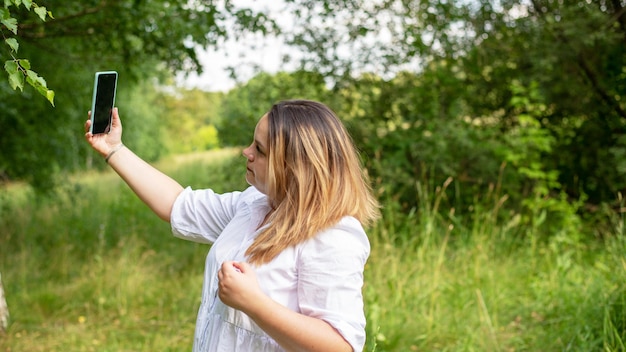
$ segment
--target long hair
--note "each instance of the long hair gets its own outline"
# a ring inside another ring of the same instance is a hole
[[[303,242],[313,237],[319,232],[334,225],[344,216],[352,216],[366,226],[379,217],[379,205],[372,193],[369,183],[352,140],[344,126],[333,111],[323,104],[306,100],[289,100],[274,104],[268,114],[268,155],[267,194],[273,210],[267,221],[268,225],[259,235],[246,252],[251,263],[259,264],[268,263],[285,249]]]

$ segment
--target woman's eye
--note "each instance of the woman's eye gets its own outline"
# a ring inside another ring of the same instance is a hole
[[[256,149],[258,153],[259,151],[259,153],[263,154],[263,153],[257,144]]]

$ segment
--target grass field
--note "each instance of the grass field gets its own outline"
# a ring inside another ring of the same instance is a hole
[[[615,215],[601,239],[585,240],[578,234],[564,231],[548,236],[522,223],[517,214],[500,215],[498,199],[494,199],[492,207],[476,212],[471,221],[460,221],[447,209],[440,209],[438,187],[421,192],[420,207],[410,214],[401,214],[391,201],[384,204],[383,219],[369,231],[373,251],[366,267],[365,295],[368,339],[366,351],[626,351],[626,240],[623,217]],[[37,199],[25,186],[17,185],[0,189],[0,268],[11,315],[9,330],[0,336],[0,351],[190,351],[202,279],[203,261],[209,247],[172,238],[169,226],[151,213],[111,171],[68,176],[55,199]],[[162,160],[157,166],[186,185],[224,191],[244,188],[243,158],[231,158],[238,152],[229,150]]]

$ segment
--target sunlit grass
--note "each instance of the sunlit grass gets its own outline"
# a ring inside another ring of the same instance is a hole
[[[369,231],[372,252],[366,267],[364,288],[368,338],[366,351],[623,351],[626,332],[626,240],[623,233],[624,219],[617,214],[604,240],[574,241],[565,233],[550,237],[524,225],[517,213],[502,214],[503,197],[494,193],[481,196],[484,201],[476,206],[471,220],[463,219],[459,210],[441,209],[439,204],[446,185],[420,186],[420,208],[403,215],[392,201],[386,201],[382,220]],[[36,201],[24,186],[3,190],[0,199],[0,267],[11,314],[11,323],[7,332],[0,336],[0,351],[190,351],[201,286],[204,258],[209,247],[172,238],[169,225],[157,218],[110,170],[104,172],[70,176],[56,198]],[[166,159],[157,166],[195,188],[212,186],[221,191],[244,188],[243,161],[235,150]]]
[[[522,226],[516,213],[508,214],[505,221],[496,221],[503,199],[492,194],[492,207],[475,214],[475,220],[468,227],[458,222],[453,211],[443,212],[437,209],[444,186],[435,188],[419,200],[420,208],[408,216],[402,215],[390,204],[383,212],[383,221],[371,231],[372,253],[367,267],[365,292],[368,321],[368,351],[624,351],[626,330],[626,241],[620,229],[625,219],[618,217],[615,223],[616,233],[607,234],[607,241],[571,241],[565,235],[550,237]]]
[[[133,235],[127,240],[122,240],[117,247],[109,250],[103,255],[97,254],[87,261],[69,260],[66,265],[80,265],[74,274],[55,279],[40,278],[23,286],[9,285],[7,290],[13,294],[9,298],[13,324],[2,342],[16,351],[96,351],[179,350],[190,343],[193,330],[195,305],[198,297],[197,289],[201,282],[201,274],[197,271],[171,273],[167,261],[163,261],[157,252],[148,248]],[[18,293],[9,288],[22,288]],[[197,256],[201,258],[203,253],[197,252]],[[58,263],[53,263],[53,267],[60,267]],[[201,260],[196,264],[201,266]]]

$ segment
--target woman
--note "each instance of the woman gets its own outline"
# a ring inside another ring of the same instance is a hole
[[[378,205],[371,193],[354,147],[344,127],[334,113],[322,103],[303,100],[277,102],[257,123],[252,144],[242,151],[247,161],[246,180],[252,186],[241,192],[218,194],[209,189],[197,190],[186,188],[146,163],[121,143],[122,127],[117,108],[113,112],[112,125],[109,134],[93,135],[87,131],[86,139],[144,202],[161,218],[170,222],[175,236],[197,242],[212,243],[206,262],[202,297],[196,325],[193,351],[362,351],[365,341],[365,322],[362,293],[364,266],[369,254],[369,242],[361,224],[368,224],[378,216]],[[89,119],[84,127],[89,131]]]

